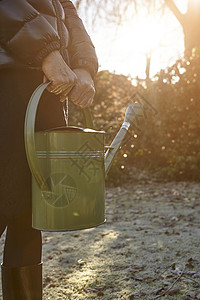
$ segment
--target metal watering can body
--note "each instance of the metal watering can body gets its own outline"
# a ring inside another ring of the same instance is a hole
[[[39,162],[45,181],[45,185],[40,188],[33,175],[32,192],[33,200],[32,204],[33,210],[33,227],[45,230],[72,230],[88,228],[102,224],[105,220],[105,203],[104,198],[105,191],[104,156],[103,144],[104,134],[93,131],[89,132],[73,131],[64,128],[51,130],[47,132],[40,132],[36,133],[36,151]],[[44,186],[47,185],[48,189]]]
[[[108,171],[112,161],[130,124],[124,122],[121,128],[106,154],[104,156],[104,132],[87,128],[69,127],[56,128],[40,132],[35,132],[35,121],[37,109],[40,98],[48,83],[39,86],[35,91],[30,99],[26,114],[24,131],[25,137],[25,145],[27,157],[30,169],[32,173],[32,226],[37,229],[47,231],[61,231],[85,229],[97,226],[105,222],[105,175]],[[86,115],[86,125],[91,128],[91,121]]]

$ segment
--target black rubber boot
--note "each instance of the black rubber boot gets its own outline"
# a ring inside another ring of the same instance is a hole
[[[3,300],[42,300],[42,263],[32,266],[14,267],[6,267],[1,264],[2,270],[2,286]]]

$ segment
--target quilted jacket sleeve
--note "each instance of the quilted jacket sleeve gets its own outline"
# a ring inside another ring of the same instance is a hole
[[[89,36],[85,29],[82,21],[79,17],[75,8],[71,1],[65,0],[60,0],[65,12],[65,23],[67,28],[69,32],[70,39],[69,46],[68,51],[69,49],[70,64],[72,68],[84,68],[88,70],[93,78],[97,72],[98,68],[98,62],[96,54],[95,49]]]
[[[52,51],[60,48],[60,43],[59,38],[55,30],[45,18],[30,4],[26,1],[22,0],[0,0],[0,43],[3,48],[22,61],[26,64],[31,65],[40,65],[44,57],[48,55]]]

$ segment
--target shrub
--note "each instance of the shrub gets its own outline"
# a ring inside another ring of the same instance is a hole
[[[106,130],[106,144],[109,145],[120,127],[122,123],[127,105],[136,100],[142,101],[145,109],[145,117],[144,121],[139,123],[136,127],[132,126],[127,136],[126,143],[119,152],[109,174],[108,179],[108,184],[119,184],[128,179],[128,171],[131,165],[141,170],[146,170],[155,174],[160,178],[168,180],[200,180],[200,95],[200,57],[193,57],[189,61],[179,60],[172,66],[165,70],[161,70],[152,81],[148,82],[148,87],[145,87],[144,82],[138,79],[137,84],[133,85],[131,79],[123,75],[112,74],[108,71],[103,71],[99,72],[96,78],[96,94],[94,104],[91,109],[94,119],[94,123],[95,129]],[[76,112],[72,115],[77,117]],[[79,120],[83,117],[78,116]]]

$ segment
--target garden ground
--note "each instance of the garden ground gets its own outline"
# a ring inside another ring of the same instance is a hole
[[[44,286],[44,300],[86,299],[84,300],[97,299],[107,300],[130,299],[200,299],[200,184],[193,182],[160,182],[144,174],[138,177],[133,175],[133,179],[121,187],[106,188],[106,223],[96,228],[70,232],[43,233],[43,252],[44,272],[43,276]],[[0,243],[0,254],[2,260],[3,238]],[[2,298],[0,290],[0,300]]]

